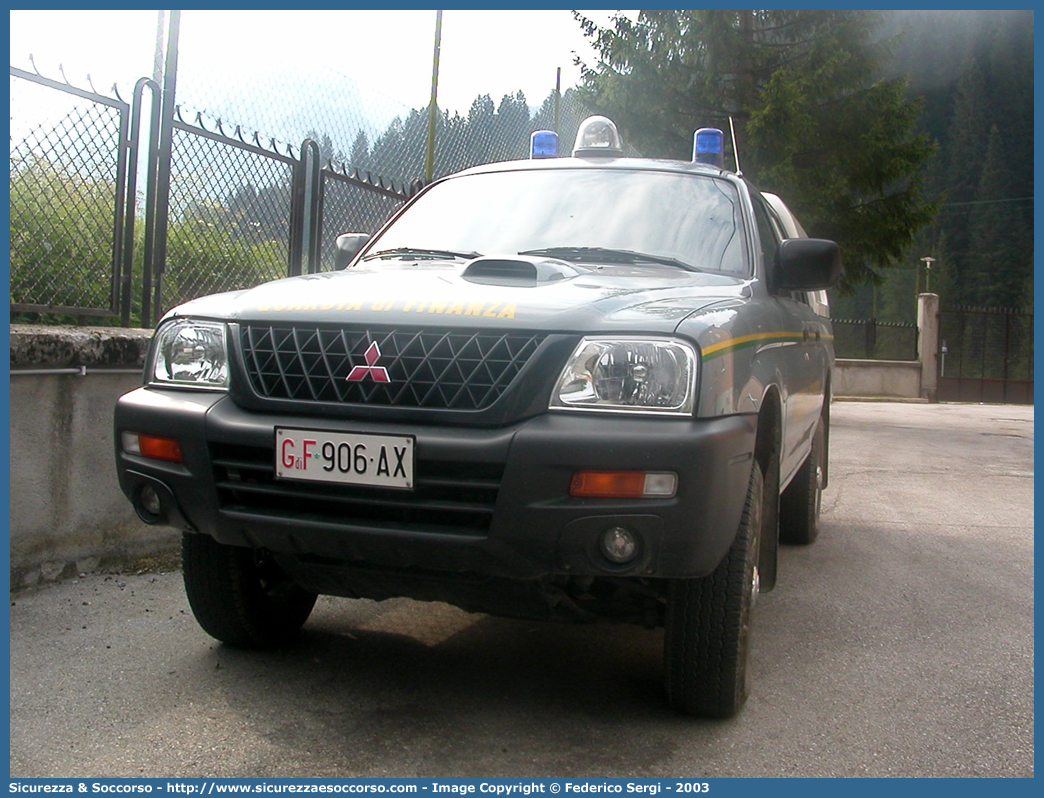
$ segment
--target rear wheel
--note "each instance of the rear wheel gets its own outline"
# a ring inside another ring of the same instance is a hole
[[[821,418],[813,435],[811,450],[805,461],[786,490],[781,494],[779,537],[782,543],[804,545],[811,544],[817,538],[821,508],[821,501],[825,472],[825,420]]]
[[[229,645],[244,647],[275,647],[293,638],[309,616],[317,598],[316,594],[306,591],[294,584],[268,555],[251,549],[224,545],[203,534],[182,533],[183,577],[190,606],[199,624],[208,634]]]
[[[758,557],[762,524],[764,481],[760,466],[754,463],[743,513],[735,539],[726,556],[711,575],[702,578],[675,580],[670,587],[665,624],[665,683],[668,701],[675,709],[704,718],[727,718],[739,711],[748,696],[748,658],[750,645],[752,613],[759,587]]]

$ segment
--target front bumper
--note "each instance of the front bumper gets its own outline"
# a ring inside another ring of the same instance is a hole
[[[551,575],[694,577],[709,574],[727,551],[739,523],[753,457],[756,417],[735,416],[706,420],[631,417],[578,413],[549,413],[500,428],[423,425],[251,412],[241,409],[226,395],[141,387],[119,399],[115,413],[117,465],[122,490],[134,502],[146,484],[158,493],[164,510],[149,520],[210,535],[223,544],[260,548],[317,562],[525,579]],[[289,483],[274,479],[275,426],[416,437],[416,489],[412,491]],[[581,499],[568,496],[573,472],[590,468],[677,472],[678,493],[671,499]],[[181,443],[182,463],[152,460],[124,452],[120,443],[123,431],[174,437]],[[641,539],[641,554],[627,565],[615,565],[599,553],[598,538],[604,529],[621,524]]]

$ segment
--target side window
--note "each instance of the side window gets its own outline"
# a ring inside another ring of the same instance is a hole
[[[760,198],[754,198],[753,206],[763,261],[767,272],[774,264],[779,245],[779,236],[768,212]]]
[[[782,226],[777,220],[775,213],[770,210],[760,197],[755,197],[753,203],[762,253],[766,270],[770,270],[774,264],[780,242],[785,236]],[[785,297],[804,304],[809,304],[809,298],[806,292],[777,290],[775,295]]]

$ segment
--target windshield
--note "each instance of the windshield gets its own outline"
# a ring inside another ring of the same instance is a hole
[[[746,272],[740,230],[740,202],[734,184],[708,176],[665,172],[598,169],[556,169],[478,174],[453,178],[432,187],[371,245],[369,253],[405,248],[502,255],[538,250],[591,248],[591,262],[599,261],[595,249],[623,250],[674,260],[697,269],[742,274]]]

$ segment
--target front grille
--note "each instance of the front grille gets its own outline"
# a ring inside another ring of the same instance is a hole
[[[259,396],[270,399],[363,404],[392,407],[467,410],[484,410],[499,398],[536,351],[545,336],[530,333],[394,328],[380,329],[344,327],[243,324],[240,338],[250,384]],[[348,380],[354,369],[357,380]]]
[[[481,536],[488,532],[504,465],[440,461],[418,458],[415,464],[415,487],[412,491],[281,480],[274,478],[274,449],[211,443],[210,452],[221,509],[253,512],[279,519],[357,525],[400,531],[432,532]]]

